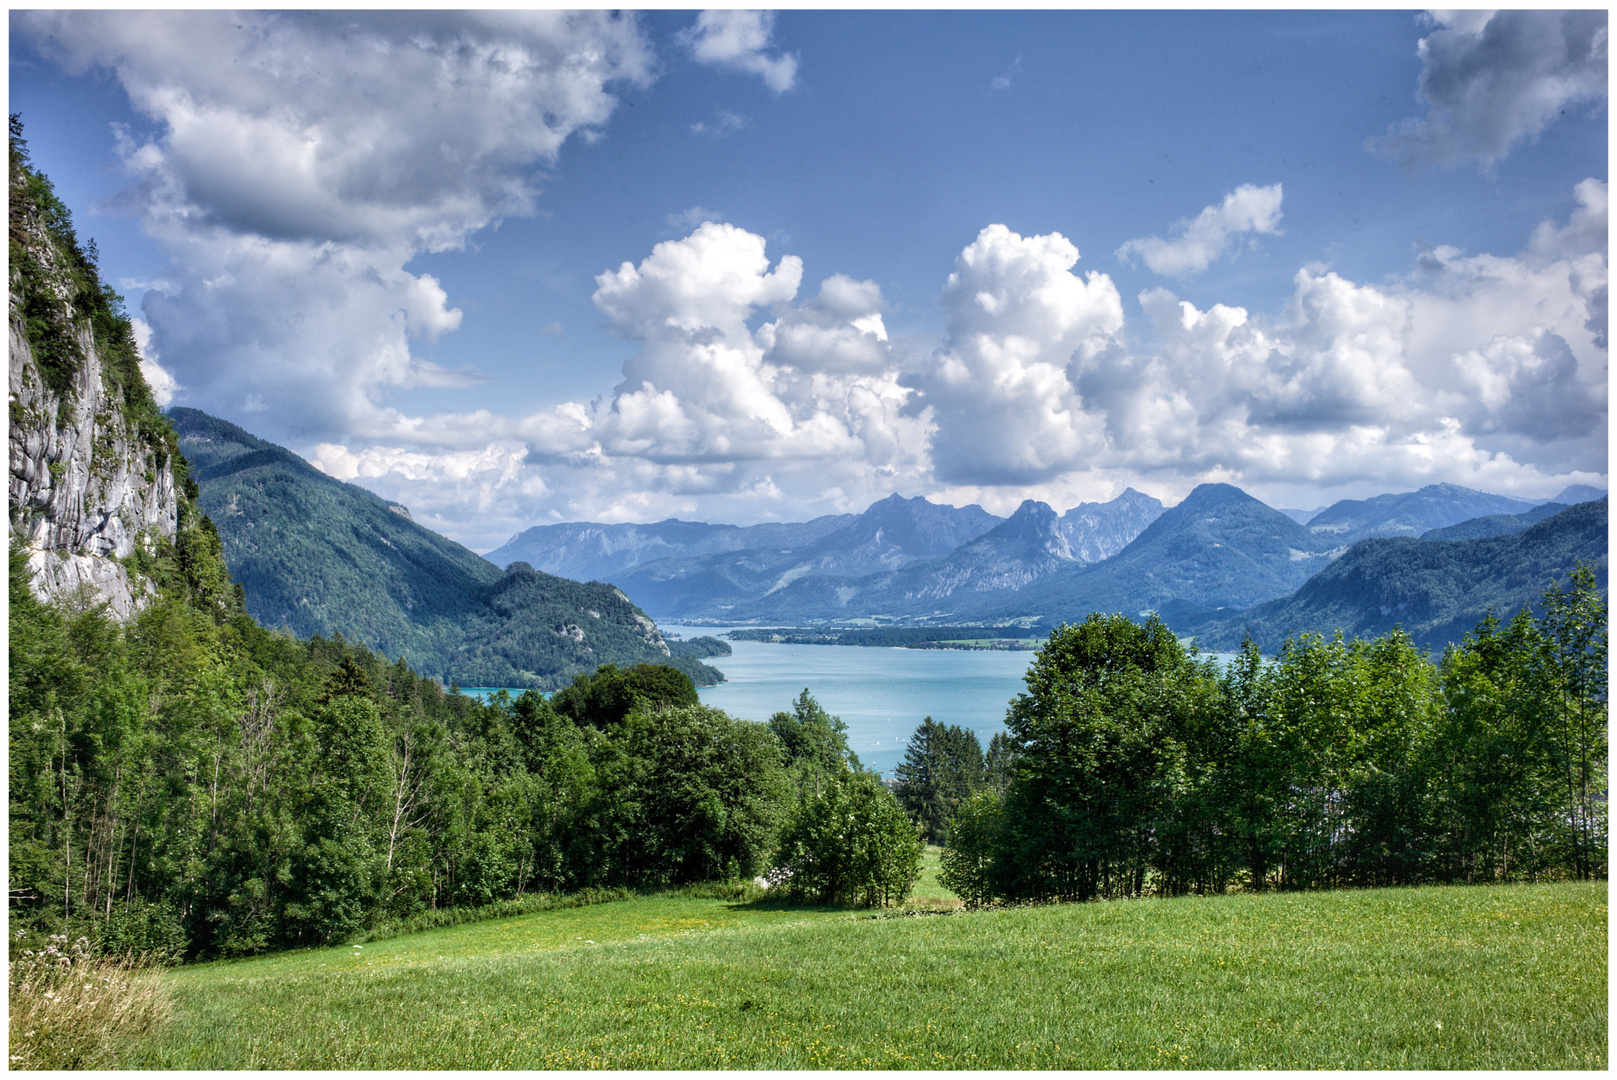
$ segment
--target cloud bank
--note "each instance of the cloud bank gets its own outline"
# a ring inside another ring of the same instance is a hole
[[[413,350],[462,324],[437,280],[405,269],[415,254],[455,247],[500,217],[532,212],[545,173],[569,139],[600,137],[615,108],[614,87],[647,83],[654,60],[635,20],[602,14],[279,14],[19,12],[14,25],[71,71],[110,70],[160,133],[121,144],[136,185],[125,197],[174,264],[165,284],[147,294],[141,350],[159,392],[284,438],[323,469],[410,506],[417,521],[484,550],[541,520],[757,520],[857,510],[892,491],[1008,511],[1028,496],[1064,507],[1134,486],[1174,499],[1202,480],[1233,481],[1257,492],[1401,489],[1437,481],[1543,496],[1569,483],[1602,483],[1607,467],[1607,184],[1586,178],[1566,219],[1541,222],[1512,254],[1426,249],[1400,277],[1356,282],[1325,266],[1302,266],[1278,311],[1189,302],[1161,287],[1125,299],[1109,274],[1085,267],[1073,238],[985,223],[938,272],[939,334],[894,335],[882,284],[804,261],[701,206],[667,217],[673,238],[595,277],[594,303],[612,332],[635,346],[616,384],[592,401],[565,401],[526,416],[484,410],[410,415],[389,402],[403,387],[466,387],[483,376],[427,364]],[[1170,278],[1190,278],[1252,238],[1279,230],[1282,189],[1245,185],[1158,237],[1129,241],[1118,253]],[[687,39],[693,53],[788,85],[764,15],[703,16]],[[1446,24],[1481,41],[1494,21]]]
[[[70,72],[112,71],[136,110],[160,124],[161,135],[143,143],[124,136],[119,150],[138,185],[123,198],[176,267],[172,286],[149,294],[143,308],[154,350],[193,402],[220,412],[260,411],[291,418],[312,437],[381,433],[394,427],[387,396],[410,386],[456,387],[481,378],[474,372],[447,372],[413,356],[410,345],[457,329],[461,319],[434,278],[404,269],[415,254],[454,248],[501,216],[532,213],[543,173],[568,138],[596,134],[616,107],[610,85],[648,82],[652,56],[635,21],[598,12],[389,13],[17,12],[16,29]]]
[[[790,253],[771,260],[763,237],[714,221],[598,277],[595,301],[615,332],[640,344],[610,396],[522,418],[466,416],[417,422],[416,441],[443,447],[432,454],[385,442],[363,450],[324,446],[319,462],[398,498],[440,491],[454,502],[442,519],[516,508],[504,537],[540,519],[645,520],[674,515],[746,520],[860,509],[892,489],[1007,510],[1028,495],[1064,505],[1134,486],[1175,495],[1204,480],[1225,480],[1264,490],[1344,488],[1371,479],[1387,491],[1447,480],[1496,491],[1548,496],[1569,482],[1601,482],[1606,470],[1606,185],[1593,179],[1578,185],[1579,209],[1564,223],[1544,222],[1513,257],[1435,249],[1391,285],[1357,283],[1321,266],[1300,268],[1288,303],[1271,315],[1219,303],[1203,310],[1158,287],[1125,303],[1107,274],[1078,272],[1079,250],[1059,233],[1027,237],[993,224],[963,248],[941,289],[945,334],[933,343],[889,336],[880,285],[834,273],[805,297],[803,263]]]

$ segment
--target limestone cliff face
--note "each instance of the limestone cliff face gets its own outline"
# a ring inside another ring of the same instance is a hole
[[[9,324],[9,502],[11,533],[27,548],[34,591],[44,599],[106,602],[115,618],[126,619],[139,609],[152,586],[132,579],[120,560],[133,555],[138,544],[175,537],[180,518],[171,444],[161,426],[151,423],[156,411],[138,368],[127,324],[95,279],[93,265],[80,251],[46,181],[18,162],[14,139],[11,181]]]

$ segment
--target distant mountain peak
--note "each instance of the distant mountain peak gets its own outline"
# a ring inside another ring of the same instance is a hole
[[[1027,516],[1047,517],[1054,518],[1056,513],[1049,504],[1029,498],[1023,501],[1012,515],[1011,520]]]
[[[1199,485],[1191,491],[1181,503],[1173,509],[1177,510],[1194,511],[1207,507],[1235,504],[1256,504],[1268,507],[1243,490],[1230,484],[1219,482],[1210,482]]]
[[[1309,519],[1308,528],[1316,534],[1329,534],[1345,544],[1372,537],[1402,536],[1417,537],[1433,529],[1443,528],[1488,515],[1522,513],[1535,505],[1532,501],[1473,490],[1453,483],[1437,483],[1409,492],[1385,494],[1361,500],[1340,500]]]
[[[1161,501],[1129,487],[1112,500],[1102,503],[1081,503],[1061,516],[1060,526],[1067,539],[1072,558],[1085,563],[1097,563],[1120,552],[1164,512],[1164,507]]]
[[[1605,490],[1587,485],[1570,485],[1553,498],[1550,502],[1571,506],[1579,503],[1598,500],[1608,497]]]

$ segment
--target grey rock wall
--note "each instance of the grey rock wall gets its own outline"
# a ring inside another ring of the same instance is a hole
[[[67,391],[57,395],[45,383],[36,364],[13,295],[8,337],[9,399],[9,501],[11,532],[27,546],[34,590],[43,599],[62,601],[74,596],[91,603],[106,601],[115,617],[126,619],[142,607],[150,586],[132,583],[120,560],[133,554],[143,535],[173,539],[178,525],[178,502],[172,466],[147,444],[104,384],[102,362],[88,326],[78,327],[76,336],[84,359]]]

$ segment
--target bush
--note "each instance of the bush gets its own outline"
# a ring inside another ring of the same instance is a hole
[[[961,805],[951,824],[949,845],[940,857],[939,882],[963,900],[970,907],[982,906],[994,897],[990,873],[1003,820],[1003,799],[994,791],[982,791]]]
[[[95,950],[102,955],[138,957],[144,962],[160,965],[179,963],[185,956],[189,943],[177,911],[172,906],[138,899],[131,904],[114,910],[108,919],[98,924],[95,933]]]
[[[13,1069],[89,1069],[110,1067],[130,1040],[143,1036],[169,1017],[170,1001],[154,972],[136,962],[94,957],[87,938],[81,937],[69,947],[66,935],[52,935],[44,950],[26,950],[8,964],[10,1052],[8,1065]]]
[[[920,872],[921,846],[918,830],[874,774],[861,771],[829,776],[821,792],[802,802],[783,835],[780,850],[782,867],[791,874],[784,887],[792,899],[875,907],[902,904],[908,897]]]

